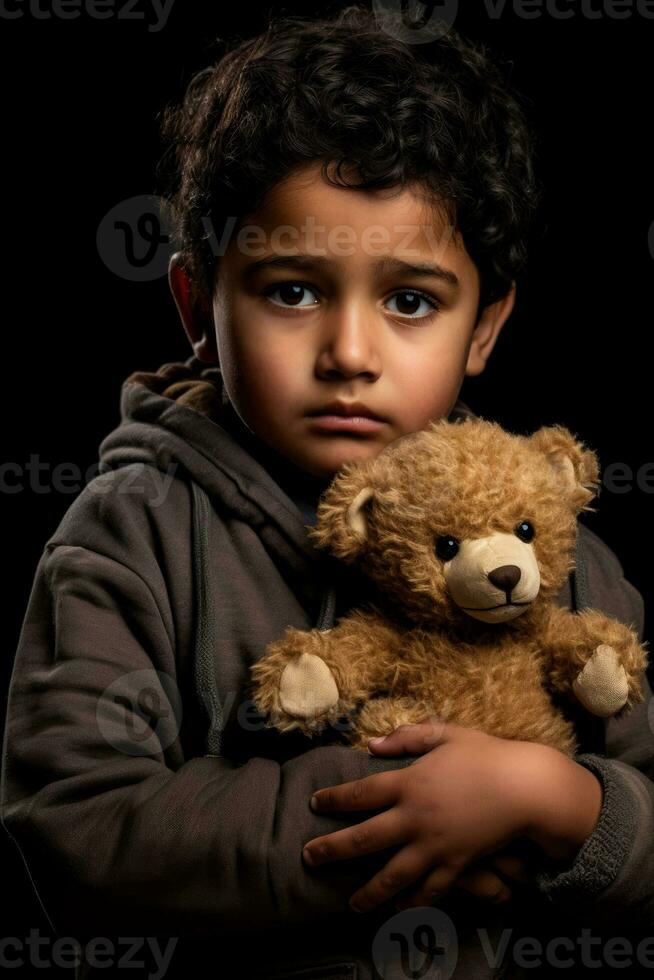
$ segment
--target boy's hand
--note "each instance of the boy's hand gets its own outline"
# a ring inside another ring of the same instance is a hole
[[[530,882],[533,853],[527,848],[529,859],[524,861],[525,844],[536,843],[550,858],[571,862],[597,825],[603,802],[602,783],[586,768],[552,747],[536,746],[542,750],[541,769],[535,769],[537,780],[531,792],[532,819],[524,830],[527,841],[518,841],[518,853],[510,846],[460,874],[454,883],[455,887],[492,902],[504,902],[513,897],[510,888],[494,871],[499,870],[504,877],[521,883]],[[397,747],[399,738],[405,752],[415,753],[429,751],[432,725],[442,726],[443,722],[434,717],[425,725],[403,725],[378,743],[370,742],[369,746],[374,753],[396,755],[403,751]],[[421,904],[415,897],[420,892],[414,889],[399,907]]]
[[[415,904],[430,904],[450,888],[465,867],[480,856],[493,853],[533,825],[535,817],[533,793],[544,755],[551,750],[533,743],[507,740],[451,723],[437,721],[399,727],[383,742],[383,751],[391,755],[414,754],[419,756],[407,769],[382,773],[317,791],[315,812],[330,810],[344,811],[389,808],[369,820],[308,842],[303,852],[306,860],[316,865],[332,860],[349,858],[399,845],[398,849],[382,870],[351,898],[350,905],[362,911],[374,908],[428,873],[415,893]]]

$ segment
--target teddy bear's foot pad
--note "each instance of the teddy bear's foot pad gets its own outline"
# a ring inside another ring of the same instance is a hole
[[[609,717],[616,713],[626,702],[628,697],[628,682],[625,670],[620,663],[615,649],[611,645],[601,644],[595,651],[573,683],[573,690],[577,698],[589,712],[600,717]]]
[[[322,658],[312,654],[304,653],[297,659],[289,662],[284,669],[281,677],[279,694],[281,707],[286,713],[295,717],[310,718],[327,711],[339,701],[339,692],[331,670]]]

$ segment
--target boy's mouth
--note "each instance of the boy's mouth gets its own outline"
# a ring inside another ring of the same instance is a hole
[[[311,417],[331,418],[335,416],[349,418],[366,419],[384,423],[385,419],[362,402],[356,401],[348,402],[335,400],[307,414]]]
[[[312,421],[312,426],[322,431],[343,432],[375,432],[382,428],[385,423],[379,419],[363,416],[349,416],[334,414],[316,414],[308,416]]]

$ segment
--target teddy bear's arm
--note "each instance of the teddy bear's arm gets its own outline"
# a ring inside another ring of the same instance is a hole
[[[378,616],[357,611],[351,614],[332,629],[304,631],[290,627],[281,638],[268,646],[263,656],[250,670],[254,684],[253,700],[259,711],[270,715],[277,728],[283,732],[297,727],[308,734],[322,730],[325,724],[352,710],[375,692],[387,690],[394,676],[400,639],[397,633]]]
[[[403,641],[401,635],[377,613],[356,610],[343,619],[332,630],[322,632],[324,647],[322,656],[336,677],[341,695],[361,699],[375,692],[388,690],[394,676]]]
[[[551,611],[542,649],[545,669],[549,685],[554,689],[578,700],[589,712],[602,717],[610,717],[642,700],[642,676],[647,664],[647,653],[635,630],[598,610],[586,609],[576,613],[555,606]]]

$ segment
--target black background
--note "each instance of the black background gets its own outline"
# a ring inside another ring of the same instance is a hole
[[[50,469],[65,461],[86,469],[97,462],[97,445],[119,419],[120,382],[134,369],[151,370],[192,353],[163,277],[150,282],[132,282],[111,272],[97,251],[96,236],[101,219],[121,200],[155,191],[154,169],[160,153],[157,116],[167,101],[180,95],[192,72],[204,64],[214,38],[235,33],[245,37],[264,28],[268,11],[329,12],[342,4],[226,4],[176,0],[164,30],[148,31],[148,20],[36,18],[24,3],[20,19],[0,18],[3,128],[3,432],[2,458],[24,467],[35,453]],[[625,18],[583,16],[580,2],[559,0],[559,9],[574,12],[567,20],[546,13],[525,19],[508,1],[500,18],[490,17],[481,2],[463,4],[455,26],[470,37],[483,39],[512,64],[512,82],[533,101],[532,115],[543,138],[540,169],[548,191],[544,208],[548,232],[532,249],[529,272],[520,285],[516,310],[505,327],[484,375],[466,381],[461,394],[475,410],[515,431],[530,432],[541,425],[561,422],[599,453],[602,471],[617,462],[632,469],[631,489],[619,494],[604,486],[594,513],[583,518],[615,551],[650,609],[654,596],[650,571],[654,479],[638,488],[637,469],[654,462],[651,428],[651,287],[654,262],[647,239],[654,218],[651,103],[654,24],[634,10]],[[27,485],[19,493],[1,495],[4,549],[2,686],[5,691],[38,557],[77,493],[36,492]],[[48,932],[17,853],[3,845],[5,892],[10,879],[14,907],[0,934],[26,935],[30,925]],[[593,10],[610,10],[610,4],[594,0]]]

